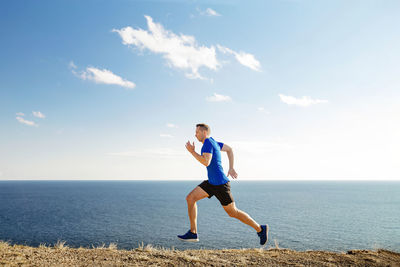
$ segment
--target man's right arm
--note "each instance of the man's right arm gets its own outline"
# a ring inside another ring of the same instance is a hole
[[[227,144],[223,144],[223,148],[222,146],[221,151],[227,152],[228,157],[229,161],[229,168],[232,169],[234,164],[234,162],[233,149],[229,146]]]
[[[222,151],[226,152],[229,160],[229,169],[228,174],[227,176],[231,175],[231,177],[236,178],[237,178],[237,174],[235,170],[234,169],[234,160],[233,149],[229,146],[227,144],[223,144],[223,148],[222,146],[221,151]]]

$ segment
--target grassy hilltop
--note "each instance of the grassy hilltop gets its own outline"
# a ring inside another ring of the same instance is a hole
[[[65,245],[65,242],[58,242],[53,247],[42,244],[38,247],[33,247],[21,245],[12,245],[0,240],[0,266],[117,266],[285,266],[289,265],[300,266],[400,266],[400,253],[390,251],[382,249],[372,250],[351,250],[346,252],[312,251],[296,251],[277,247],[266,249],[233,249],[211,250],[202,249],[194,250],[182,250],[159,248],[148,245],[129,250],[119,250],[113,242],[106,248],[104,244],[100,247],[84,248],[71,248]]]

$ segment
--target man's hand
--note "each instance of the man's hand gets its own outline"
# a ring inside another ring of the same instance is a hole
[[[189,140],[186,144],[186,149],[191,153],[193,153],[195,150],[195,146],[193,141],[193,144],[190,144]]]
[[[232,178],[236,179],[238,175],[237,175],[236,171],[232,168],[230,168],[227,175],[227,178],[230,174]]]

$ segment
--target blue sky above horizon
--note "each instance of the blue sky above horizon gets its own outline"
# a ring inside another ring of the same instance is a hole
[[[210,124],[214,138],[233,147],[235,152],[235,167],[240,179],[400,179],[400,49],[400,1],[118,1],[3,1],[0,11],[0,74],[0,179],[206,179],[206,169],[187,152],[184,146],[187,140],[194,141],[198,153],[202,145],[194,137],[195,123],[204,122]],[[228,158],[223,154],[223,166],[227,173]]]

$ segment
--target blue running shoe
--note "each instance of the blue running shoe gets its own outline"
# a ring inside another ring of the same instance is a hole
[[[265,225],[261,225],[262,230],[260,231],[262,232],[257,232],[257,234],[260,238],[260,245],[265,245],[268,240],[268,234],[269,228],[267,224]]]
[[[183,241],[192,242],[197,242],[199,241],[198,236],[197,234],[193,233],[189,230],[186,234],[182,235],[178,235],[178,238]]]

